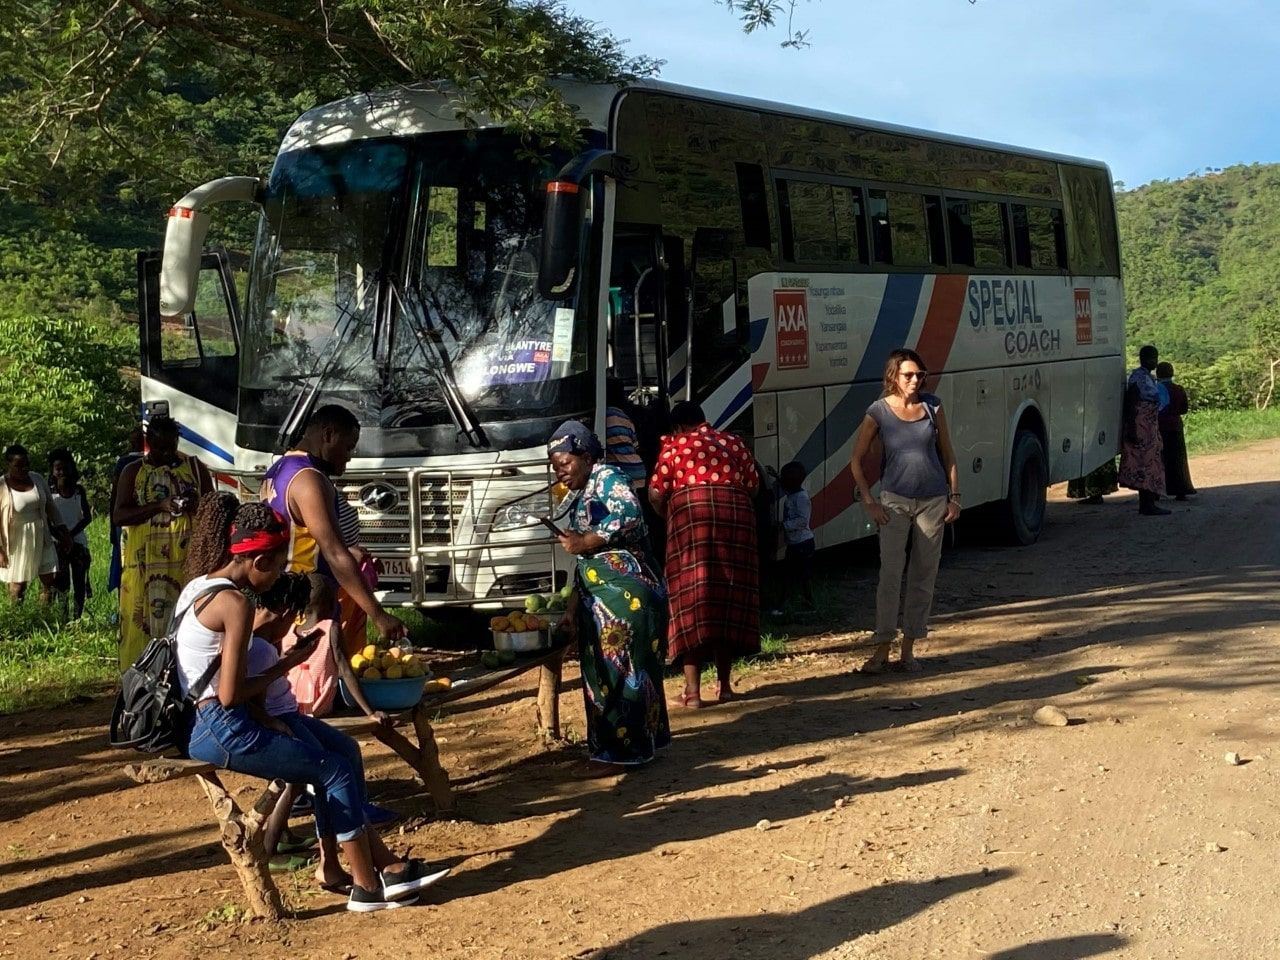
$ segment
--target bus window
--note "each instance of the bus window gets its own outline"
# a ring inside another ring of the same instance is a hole
[[[1074,274],[1117,275],[1119,270],[1115,220],[1110,190],[1104,170],[1063,165],[1062,169],[1067,205],[1069,267]]]
[[[945,264],[945,241],[940,200],[935,196],[902,191],[873,189],[868,191],[868,216],[871,222],[875,262],[900,266],[927,266]]]
[[[1057,271],[1066,268],[1065,243],[1061,209],[1046,206],[1014,204],[1012,208],[1015,253],[1017,266],[1028,269]]]
[[[457,228],[458,190],[454,187],[434,185],[429,188],[426,257],[426,265],[432,267],[454,267],[458,266],[457,249]]]
[[[771,235],[769,213],[766,195],[764,172],[760,164],[735,162],[745,246],[767,249],[771,249]]]
[[[866,262],[862,238],[864,219],[860,190],[845,186],[794,180],[779,180],[777,185],[783,230],[784,258],[790,262],[837,263]]]
[[[746,302],[740,298],[736,265],[728,238],[724,231],[700,229],[695,234],[692,258],[693,290],[690,332],[691,398],[698,402],[705,400],[730,372],[737,369],[746,359],[746,319],[738,304]]]
[[[950,235],[952,264],[981,268],[1004,268],[1009,266],[1009,240],[1005,222],[1003,203],[952,198],[947,200],[947,218]]]

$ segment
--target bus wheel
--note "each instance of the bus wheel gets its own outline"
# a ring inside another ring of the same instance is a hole
[[[1009,492],[1004,504],[1009,535],[1016,544],[1029,545],[1036,542],[1041,532],[1046,512],[1046,500],[1048,480],[1048,466],[1043,447],[1037,435],[1030,431],[1020,430],[1015,435],[1010,469]]]

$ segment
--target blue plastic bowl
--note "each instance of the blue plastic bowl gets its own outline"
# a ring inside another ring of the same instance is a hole
[[[430,676],[388,680],[360,681],[361,692],[374,710],[393,711],[408,709],[416,705],[421,700],[424,688]],[[357,706],[344,680],[340,676],[339,681],[341,693],[345,702],[352,707]]]

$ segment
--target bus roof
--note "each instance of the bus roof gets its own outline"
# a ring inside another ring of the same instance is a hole
[[[355,95],[313,108],[300,116],[289,128],[281,145],[280,151],[379,137],[402,136],[461,129],[465,126],[457,117],[463,101],[454,91],[431,83],[418,83]],[[1062,163],[1107,169],[1105,162],[988,141],[741,96],[731,95],[655,80],[640,80],[611,84],[562,80],[554,83],[591,129],[608,132],[616,105],[629,90],[647,90],[700,101],[768,113],[812,119],[847,126]],[[500,126],[487,115],[472,114],[472,125],[484,128]]]

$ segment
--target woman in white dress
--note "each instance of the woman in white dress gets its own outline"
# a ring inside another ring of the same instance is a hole
[[[7,583],[11,600],[21,601],[30,582],[39,580],[39,602],[48,605],[57,565],[57,544],[62,541],[69,549],[70,541],[67,529],[54,507],[50,489],[42,475],[31,471],[28,452],[21,445],[12,445],[3,452],[5,471],[0,478],[0,582]]]

